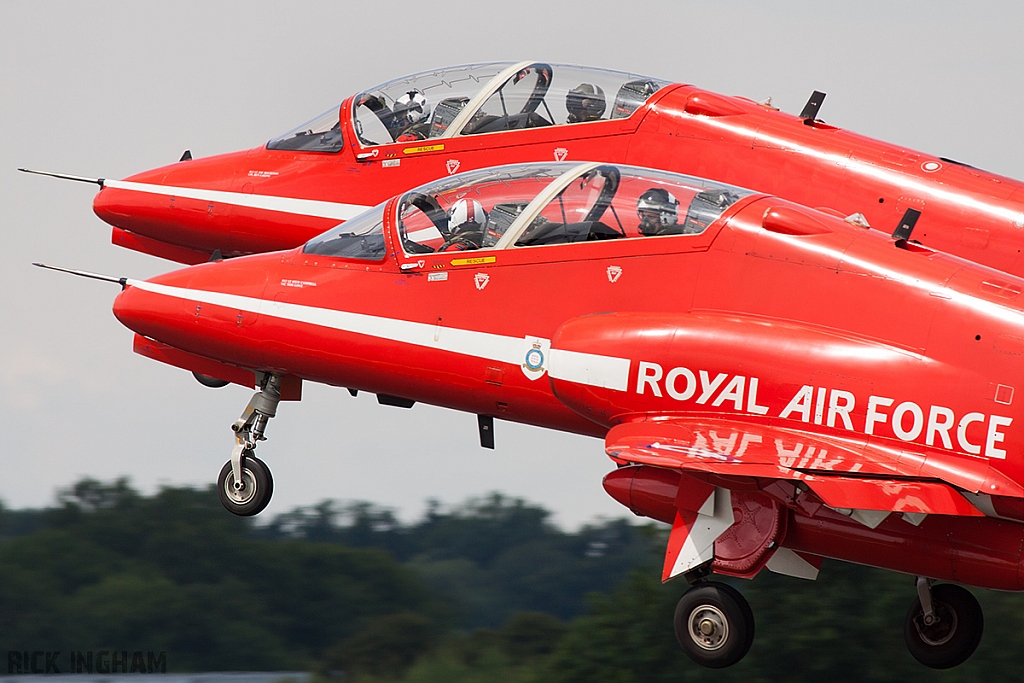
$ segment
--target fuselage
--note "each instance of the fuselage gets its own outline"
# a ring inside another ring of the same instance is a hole
[[[931,251],[900,249],[883,236],[766,196],[742,200],[703,234],[475,252],[403,255],[392,247],[379,264],[302,253],[301,249],[197,266],[129,287],[114,304],[118,318],[141,335],[216,361],[599,437],[615,424],[649,414],[734,416],[844,437],[877,441],[897,449],[938,450],[990,465],[1011,480],[1021,482],[1024,425],[1015,391],[1024,372],[1024,316],[1015,298],[1024,283],[986,268]],[[819,221],[819,234],[784,234],[762,228],[768,208]],[[547,358],[540,374],[523,370],[527,352],[537,343]]]

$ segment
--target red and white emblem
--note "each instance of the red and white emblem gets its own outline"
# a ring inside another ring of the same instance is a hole
[[[460,167],[461,164],[459,160],[455,159],[450,159],[446,161],[446,169],[448,174],[452,175],[456,173]]]
[[[474,276],[474,282],[477,290],[482,290],[486,287],[489,282],[490,276],[486,273],[476,273]]]
[[[607,275],[609,282],[613,283],[617,282],[620,277],[622,273],[622,269],[620,266],[612,265],[607,268]]]
[[[568,151],[565,147],[559,147],[554,149],[554,158],[556,162],[564,161],[567,157]]]

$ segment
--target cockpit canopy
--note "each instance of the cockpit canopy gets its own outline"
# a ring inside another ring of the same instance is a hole
[[[425,72],[390,81],[357,95],[352,106],[356,134],[363,145],[378,145],[401,141],[409,141],[614,119],[627,117],[669,82],[629,73],[585,67],[535,62],[502,62],[468,65]]]
[[[496,250],[605,240],[695,235],[701,233],[733,204],[752,193],[748,190],[684,175],[614,164],[553,162],[521,164],[482,169],[434,181],[403,194],[396,207],[397,236],[406,254],[475,250]],[[373,260],[384,259],[384,204],[308,242],[305,253]]]
[[[595,68],[536,62],[497,62],[452,67],[424,72],[389,81],[355,96],[352,107],[353,126],[360,143],[365,146],[548,126],[583,123],[628,117],[669,82],[636,74]],[[268,149],[328,152],[338,152],[343,146],[339,105],[267,143]]]

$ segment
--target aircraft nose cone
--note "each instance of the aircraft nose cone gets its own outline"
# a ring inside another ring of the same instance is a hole
[[[102,220],[110,225],[117,226],[119,222],[126,217],[123,208],[118,206],[117,195],[117,191],[105,187],[98,192],[93,201],[93,209],[95,214]],[[121,212],[117,209],[122,208]]]
[[[152,338],[159,339],[164,328],[175,319],[183,317],[183,311],[181,305],[174,305],[168,297],[162,296],[146,289],[146,283],[134,283],[127,286],[114,300],[112,310],[115,317],[126,327],[134,332]]]
[[[188,267],[144,281],[133,281],[114,299],[113,312],[118,321],[139,335],[193,354],[246,367],[258,367],[261,362],[261,339],[258,332],[260,305],[268,277],[264,262],[280,260],[279,254],[236,259]]]

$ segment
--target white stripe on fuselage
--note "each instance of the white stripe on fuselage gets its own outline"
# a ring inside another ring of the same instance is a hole
[[[148,292],[185,300],[233,308],[261,315],[445,351],[516,365],[524,363],[526,350],[525,337],[516,337],[357,313],[341,311],[202,290],[174,287],[143,281],[127,280],[128,284]],[[621,391],[627,391],[630,363],[628,359],[551,348],[548,371],[552,378]]]
[[[360,214],[370,207],[365,205],[339,203],[265,195],[140,183],[116,180],[104,180],[104,187],[215,202],[250,208],[346,221]]]

